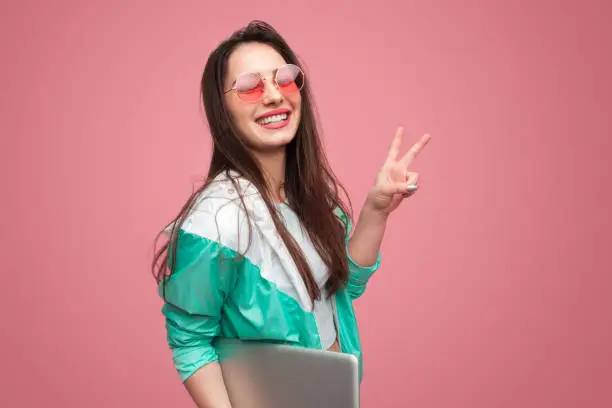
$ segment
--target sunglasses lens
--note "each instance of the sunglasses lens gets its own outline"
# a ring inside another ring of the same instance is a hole
[[[236,91],[238,95],[241,99],[249,102],[253,102],[258,100],[262,95],[264,91],[264,87],[260,77],[256,74],[246,74],[239,77],[236,83]]]
[[[283,94],[290,94],[295,93],[300,91],[303,86],[304,82],[304,75],[301,69],[295,65],[290,64],[280,68],[277,72],[276,77],[276,81],[279,88]]]

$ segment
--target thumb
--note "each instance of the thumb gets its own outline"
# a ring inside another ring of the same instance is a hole
[[[397,183],[387,184],[380,187],[380,192],[386,195],[403,194],[412,191],[408,184],[404,182],[400,182],[402,183]]]

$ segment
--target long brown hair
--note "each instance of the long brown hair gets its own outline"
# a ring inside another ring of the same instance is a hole
[[[266,22],[252,21],[245,27],[235,32],[215,49],[208,58],[201,81],[201,94],[209,128],[213,141],[213,151],[207,179],[190,197],[172,223],[172,233],[167,241],[155,254],[152,265],[153,273],[158,282],[165,282],[164,277],[174,273],[176,258],[176,243],[179,230],[200,195],[218,175],[232,170],[255,186],[265,202],[279,234],[287,248],[304,282],[311,300],[320,299],[321,293],[305,256],[280,219],[273,202],[260,166],[239,136],[224,100],[222,88],[227,71],[229,56],[239,44],[250,42],[264,43],[274,48],[287,62],[303,67],[297,57],[280,34]],[[309,84],[306,80],[301,92],[301,118],[295,137],[286,147],[286,164],[284,190],[288,204],[295,212],[330,273],[325,286],[331,296],[348,280],[348,261],[346,253],[345,238],[347,223],[341,223],[335,211],[341,210],[350,220],[351,214],[351,205],[346,191],[331,170],[321,144]],[[341,190],[348,201],[348,207],[339,195]],[[155,241],[166,234],[162,230]]]

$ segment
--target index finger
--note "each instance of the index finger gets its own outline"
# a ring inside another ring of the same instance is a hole
[[[403,134],[403,127],[398,127],[398,128],[390,146],[388,154],[388,158],[393,161],[395,161],[399,153],[399,149],[400,147]]]
[[[404,155],[400,161],[403,165],[408,166],[410,165],[421,151],[427,144],[431,138],[430,134],[425,134],[417,143],[413,145],[411,149]]]

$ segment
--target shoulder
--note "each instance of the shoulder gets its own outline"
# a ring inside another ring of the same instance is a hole
[[[202,237],[211,241],[215,241],[226,247],[235,251],[242,252],[245,248],[250,233],[249,218],[240,196],[257,193],[251,185],[246,180],[239,178],[231,178],[224,174],[216,177],[209,184],[195,199],[194,205],[181,226],[181,230],[187,233]]]
[[[352,230],[352,222],[351,218],[349,214],[345,214],[340,207],[336,207],[334,211],[334,213],[339,220],[343,227],[349,232]]]

